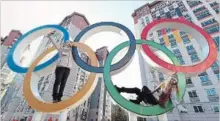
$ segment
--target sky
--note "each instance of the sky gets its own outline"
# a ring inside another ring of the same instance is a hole
[[[7,35],[12,29],[20,30],[23,34],[32,29],[39,26],[49,24],[56,24],[62,22],[63,18],[69,15],[75,11],[84,14],[88,21],[92,24],[103,21],[111,21],[120,23],[124,25],[130,29],[134,33],[134,29],[133,20],[131,16],[135,9],[136,9],[147,3],[149,1],[18,1],[20,2],[14,1],[1,1],[1,36],[3,37]],[[113,77],[114,83],[120,86],[132,87],[136,86],[141,88],[141,80],[139,70],[138,58],[136,53],[134,58],[131,64],[125,70],[118,74]],[[129,39],[125,35],[121,36],[111,32],[106,32],[104,33],[99,33],[95,35],[88,39],[85,43],[91,47],[94,51],[99,48],[103,46],[107,46],[110,51],[117,45]],[[119,54],[119,59],[124,55],[126,51],[124,51]],[[37,40],[36,43],[40,43]]]

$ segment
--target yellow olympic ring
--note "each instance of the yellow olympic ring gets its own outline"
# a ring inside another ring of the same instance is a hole
[[[31,86],[31,81],[32,73],[36,65],[49,53],[55,50],[55,47],[52,47],[48,49],[43,53],[33,62],[29,68],[24,80],[23,87],[24,96],[29,105],[34,109],[41,112],[45,112],[49,113],[60,112],[64,110],[69,109],[76,107],[82,103],[80,102],[82,102],[87,99],[86,97],[91,95],[95,88],[97,83],[96,77],[96,73],[90,73],[90,74],[87,81],[81,89],[75,94],[70,98],[61,102],[57,103],[50,103],[44,102],[39,98],[35,96],[40,94],[38,93],[35,94],[32,92],[33,90]],[[91,65],[97,67],[98,65],[98,61],[96,56],[92,49],[86,45],[85,44],[73,42],[71,46],[78,47],[88,54],[88,56],[91,60]]]

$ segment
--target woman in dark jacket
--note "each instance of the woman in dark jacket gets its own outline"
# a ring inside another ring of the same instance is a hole
[[[136,104],[141,104],[139,103],[143,101],[146,104],[156,105],[158,104],[163,108],[165,108],[165,103],[170,99],[175,107],[181,112],[187,112],[187,109],[186,109],[181,105],[179,103],[176,96],[176,92],[178,93],[179,91],[177,83],[177,80],[173,77],[172,76],[169,80],[165,81],[158,86],[153,92],[146,86],[143,87],[141,91],[139,88],[126,88],[124,87],[120,88],[116,86],[115,86],[119,93],[123,92],[128,93],[135,93],[137,96],[136,100],[129,100],[132,102]],[[159,94],[159,100],[155,98],[156,97],[152,94],[156,92]]]

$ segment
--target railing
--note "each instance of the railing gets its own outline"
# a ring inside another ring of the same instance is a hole
[[[209,101],[212,102],[219,102],[219,96],[218,95],[214,95],[212,96],[208,96]]]
[[[187,87],[188,88],[194,87],[194,84],[188,84],[186,85]]]
[[[192,97],[194,98],[190,98],[190,100],[192,103],[196,102],[200,102],[200,101],[199,97]]]

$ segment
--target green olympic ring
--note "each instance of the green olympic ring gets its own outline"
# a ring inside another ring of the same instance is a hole
[[[126,41],[115,47],[109,54],[105,62],[104,67],[104,72],[103,74],[105,85],[109,93],[113,99],[115,101],[121,106],[129,111],[139,115],[146,116],[159,115],[167,112],[173,108],[173,106],[170,100],[166,102],[165,107],[166,105],[166,108],[162,108],[158,105],[148,106],[144,106],[135,104],[129,101],[120,95],[114,86],[114,85],[112,82],[110,72],[111,68],[111,64],[114,57],[119,51],[128,46],[129,46],[129,41]],[[175,65],[180,65],[179,61],[178,60],[172,52],[166,48],[155,42],[151,41],[136,40],[136,44],[146,44],[151,46],[162,51],[163,52],[168,56]],[[185,91],[186,86],[185,75],[182,73],[178,72],[177,74],[178,80],[179,92],[177,96],[177,97],[180,102],[183,98]]]

